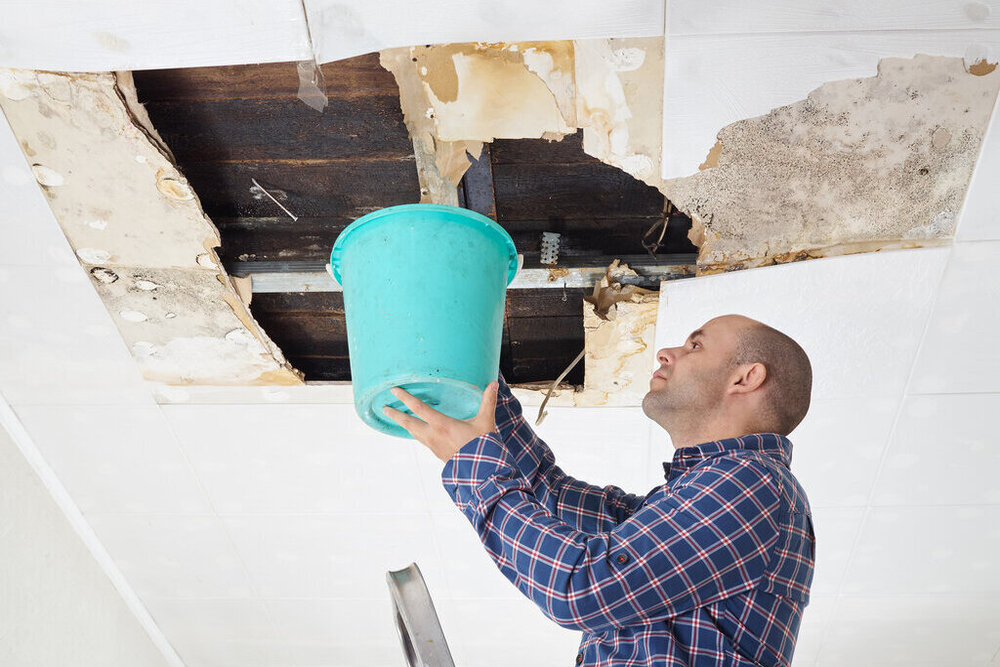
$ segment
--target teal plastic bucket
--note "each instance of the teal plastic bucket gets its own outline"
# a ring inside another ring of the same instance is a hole
[[[463,208],[429,204],[392,206],[367,214],[346,227],[336,240],[330,258],[331,274],[342,285],[355,408],[362,420],[380,432],[406,438],[413,437],[381,410],[386,405],[412,415],[412,411],[389,392],[397,385],[437,410],[456,419],[468,419],[477,415],[485,387],[498,376],[506,290],[518,270],[516,247],[508,233],[492,219]]]

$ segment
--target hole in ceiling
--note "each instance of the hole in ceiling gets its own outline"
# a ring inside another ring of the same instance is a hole
[[[299,100],[296,63],[285,63],[134,72],[137,95],[223,238],[218,254],[229,273],[239,275],[267,268],[321,270],[340,231],[360,216],[386,206],[419,202],[420,194],[412,143],[404,124],[396,82],[375,53],[323,65],[329,104],[321,115]],[[557,266],[607,266],[612,261],[670,263],[671,255],[690,255],[691,264],[697,249],[687,238],[691,220],[674,212],[664,233],[665,200],[661,192],[582,152],[582,130],[555,143],[542,139],[503,139],[487,144],[480,169],[470,169],[459,188],[459,204],[496,217],[524,256],[524,269],[540,268],[542,232],[559,233]],[[582,304],[592,287],[508,289],[500,368],[510,383],[552,381],[575,359],[584,344]],[[350,373],[342,294],[338,291],[296,291],[292,288],[282,292],[254,293],[250,308],[255,318],[307,381],[348,381]],[[581,361],[563,381],[582,386],[585,366]]]

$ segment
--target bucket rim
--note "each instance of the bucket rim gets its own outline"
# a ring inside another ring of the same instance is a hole
[[[357,232],[360,227],[377,219],[407,210],[437,211],[453,214],[460,220],[464,219],[469,222],[477,221],[501,235],[508,249],[509,253],[507,285],[511,283],[516,275],[518,268],[518,260],[516,247],[508,232],[500,225],[490,218],[475,211],[461,207],[440,204],[424,203],[416,203],[390,206],[373,211],[358,218],[351,223],[338,235],[330,254],[330,269],[333,276],[342,287],[343,285],[339,268],[339,254],[347,238]]]

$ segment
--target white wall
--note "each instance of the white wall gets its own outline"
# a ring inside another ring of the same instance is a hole
[[[42,667],[71,665],[75,667],[166,667],[170,664],[152,641],[68,521],[7,431],[0,426],[0,663],[6,667]]]

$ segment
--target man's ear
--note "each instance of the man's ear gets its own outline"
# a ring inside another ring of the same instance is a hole
[[[738,393],[745,393],[753,391],[763,384],[767,376],[766,367],[760,362],[756,362],[746,366],[736,375],[733,384],[734,391]]]

